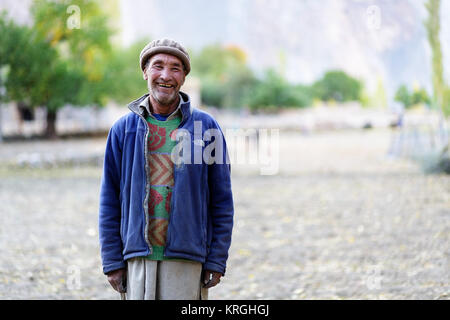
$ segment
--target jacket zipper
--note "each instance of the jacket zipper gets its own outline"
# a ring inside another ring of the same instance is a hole
[[[146,133],[144,137],[144,153],[145,161],[146,183],[145,189],[146,195],[144,201],[143,207],[145,215],[145,219],[146,223],[145,228],[145,233],[144,237],[149,249],[149,254],[152,254],[152,246],[148,237],[149,222],[148,203],[150,193],[149,182],[149,176],[148,153],[148,148],[147,144],[149,132],[149,126],[145,118],[140,114],[135,112],[144,122],[146,125]],[[182,110],[181,112],[182,116],[182,120],[177,128],[179,128],[183,125],[186,119]],[[167,235],[167,241],[169,238],[169,229]],[[174,179],[175,177],[175,169],[174,171]],[[172,209],[171,207],[171,211],[173,211]]]
[[[145,164],[146,180],[145,189],[146,195],[144,201],[143,207],[145,215],[145,222],[146,220],[145,229],[144,233],[145,231],[144,237],[149,249],[149,254],[152,254],[152,246],[148,237],[149,222],[149,218],[148,207],[150,191],[149,176],[148,153],[148,146],[147,146],[149,131],[149,126],[146,120],[143,116],[139,114],[139,116],[144,122],[146,126],[146,133],[144,136],[144,150]]]
[[[173,213],[174,212],[173,207],[174,195],[176,176],[176,172],[175,163],[173,166],[173,171],[174,185],[172,193],[170,208],[169,216],[172,221],[174,216]],[[166,248],[169,246],[171,237],[169,236],[171,235],[170,222],[169,225],[167,229],[166,240]],[[180,110],[181,116],[182,118],[179,125],[178,125],[177,129],[181,128],[184,123],[185,123],[186,119],[185,115],[181,109]]]

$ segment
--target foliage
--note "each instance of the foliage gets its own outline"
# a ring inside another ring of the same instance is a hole
[[[191,54],[192,66],[192,74],[200,79],[201,85],[201,97],[204,104],[220,107],[238,107],[247,106],[252,109],[261,109],[289,107],[305,107],[311,104],[314,97],[323,100],[336,100],[340,102],[354,100],[361,100],[363,86],[361,82],[340,71],[332,71],[327,73],[311,87],[303,85],[295,85],[288,82],[281,73],[269,68],[260,79],[255,76],[247,65],[245,53],[237,47],[224,47],[216,44],[205,47],[198,54]]]
[[[273,70],[267,70],[262,79],[257,79],[246,63],[246,57],[244,52],[240,49],[234,46],[224,47],[216,44],[204,47],[199,53],[191,55],[193,69],[192,74],[200,79],[201,83],[201,97],[204,104],[220,107],[238,107],[247,106],[253,109],[265,108],[296,107],[304,107],[311,103],[309,88],[305,86],[291,84],[278,73]]]
[[[143,78],[142,72],[139,65],[138,60],[139,53],[142,49],[149,41],[148,39],[143,39],[138,41],[127,48],[117,47],[118,48],[113,48],[111,56],[107,64],[108,68],[105,77],[104,82],[107,83],[108,87],[109,98],[121,104],[126,104],[147,92],[146,83]]]
[[[428,94],[424,88],[419,88],[421,89],[417,89],[413,90],[411,98],[411,102],[413,106],[414,105],[422,103],[428,105],[430,105],[431,100],[430,99],[428,95]]]
[[[256,81],[254,76],[250,69],[246,64],[246,55],[240,48],[233,46],[224,47],[217,44],[204,47],[199,53],[191,53],[192,74],[200,79],[202,88],[201,93],[202,102],[208,105],[212,105],[218,107],[241,107],[245,98]]]
[[[449,116],[450,116],[450,87],[448,86],[444,89],[443,98],[443,111],[444,115]]]
[[[339,102],[352,101],[356,101],[360,100],[362,89],[363,88],[362,83],[358,80],[348,75],[344,72],[339,70],[334,70],[325,73],[323,77],[312,85],[312,89],[314,97],[318,98],[323,101],[334,100]]]
[[[409,91],[406,85],[401,85],[397,90],[395,95],[394,100],[402,104],[403,104],[404,107],[407,108],[411,105],[411,99]]]
[[[5,15],[0,16],[0,66],[7,65],[12,71],[6,82],[8,99],[19,102],[25,102],[29,107],[43,106],[55,116],[46,120],[55,121],[57,111],[66,104],[81,106],[88,105],[103,106],[110,98],[121,104],[129,102],[147,91],[137,59],[139,52],[149,39],[139,41],[127,48],[112,46],[110,41],[113,31],[108,24],[107,15],[103,12],[98,0],[75,0],[68,2],[64,0],[34,0],[31,11],[34,23],[31,27],[19,26],[7,20]],[[225,46],[214,44],[205,47],[197,53],[191,53],[192,75],[199,77],[201,84],[201,97],[204,104],[225,108],[247,106],[253,109],[264,108],[305,107],[311,104],[313,98],[338,101],[361,100],[363,87],[360,82],[341,71],[329,71],[318,81],[311,86],[290,84],[281,73],[272,69],[267,70],[260,79],[255,76],[248,65],[245,52],[236,46]],[[71,17],[68,8],[71,4],[80,8],[80,28],[68,28],[68,21]]]
[[[0,66],[7,65],[11,71],[5,84],[9,100],[25,102],[29,107],[44,106],[47,110],[47,123],[46,136],[56,136],[55,125],[57,111],[66,104],[81,105],[96,105],[101,106],[105,104],[110,90],[110,84],[106,79],[111,52],[109,38],[112,32],[107,25],[106,15],[101,13],[99,4],[93,0],[82,0],[72,1],[70,5],[76,5],[80,10],[80,28],[71,28],[66,24],[70,17],[67,10],[69,5],[66,1],[35,0],[32,4],[31,9],[34,24],[30,27],[16,25],[13,21],[9,21],[4,13],[0,18],[1,50]]]
[[[428,0],[425,5],[429,15],[427,20],[424,23],[427,32],[428,38],[432,53],[432,72],[433,94],[433,104],[437,106],[446,116],[450,115],[450,99],[445,91],[447,90],[444,80],[443,71],[442,53],[440,39],[440,18],[439,14],[440,10],[440,0]]]
[[[7,91],[7,98],[16,101],[24,101],[30,106],[37,106],[44,105],[49,109],[54,110],[66,103],[76,103],[75,99],[76,95],[72,94],[78,90],[81,84],[81,75],[75,71],[70,70],[68,63],[58,59],[58,53],[49,43],[36,37],[31,29],[23,26],[17,26],[11,21],[7,21],[3,15],[0,19],[0,26],[2,35],[1,46],[7,53],[2,55],[1,65],[8,65],[11,71],[5,83]]]
[[[251,109],[277,107],[275,108],[286,107],[307,107],[311,102],[310,92],[308,87],[299,85],[295,86],[290,84],[279,74],[270,68],[266,73],[264,78],[256,83],[247,97],[247,104]]]
[[[427,154],[420,159],[419,160],[421,163],[423,170],[428,173],[440,174],[443,173],[450,174],[450,148],[449,150],[450,145],[446,145],[441,152]]]
[[[429,15],[427,20],[424,22],[427,31],[429,43],[432,51],[432,72],[433,94],[433,105],[437,106],[444,116],[450,116],[450,88],[446,86],[443,75],[444,71],[442,59],[442,53],[440,41],[440,0],[428,0],[425,5]],[[450,141],[436,160],[434,163],[435,172],[443,172],[450,173]]]
[[[418,104],[424,104],[430,106],[431,100],[428,94],[424,88],[415,88],[411,93],[405,85],[401,85],[397,90],[394,99],[398,102],[402,103],[405,109],[410,108]]]
[[[54,1],[34,0],[31,10],[34,20],[34,29],[38,40],[44,41],[57,50],[60,59],[66,63],[70,71],[83,77],[75,99],[77,105],[84,105],[93,104],[102,106],[106,103],[109,89],[104,81],[108,60],[111,53],[111,46],[109,40],[112,32],[107,23],[107,16],[102,13],[99,3],[94,0],[81,0],[71,1],[69,5],[77,5],[80,9],[80,28],[69,28],[66,22],[71,18],[67,11],[69,6],[67,2],[62,0]],[[59,103],[58,107],[63,106]]]

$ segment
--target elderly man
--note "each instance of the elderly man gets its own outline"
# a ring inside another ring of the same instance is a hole
[[[192,106],[188,95],[179,91],[190,71],[190,59],[186,50],[178,43],[169,39],[151,41],[140,53],[140,64],[149,92],[128,105],[131,112],[119,119],[112,127],[108,135],[101,186],[99,217],[99,233],[103,270],[113,288],[121,293],[126,292],[128,299],[207,299],[207,289],[217,285],[225,272],[231,238],[234,212],[230,178],[230,167],[227,160],[225,141],[221,130],[212,116]]]

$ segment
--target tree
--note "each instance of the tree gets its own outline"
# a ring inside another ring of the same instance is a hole
[[[315,97],[321,100],[326,101],[331,100],[335,100],[339,102],[352,101],[359,101],[360,99],[362,88],[362,83],[358,80],[347,75],[344,71],[334,70],[332,71],[326,72],[324,76],[313,84],[312,88]]]
[[[108,68],[104,80],[108,87],[109,97],[116,102],[125,104],[133,100],[147,92],[146,83],[143,78],[141,70],[138,61],[139,53],[142,49],[149,41],[149,39],[143,39],[136,42],[127,48],[117,47],[113,49],[109,60],[107,63]]]
[[[68,66],[65,62],[59,60],[57,51],[46,42],[37,38],[32,29],[24,26],[18,26],[11,21],[6,21],[4,14],[0,19],[0,26],[2,35],[1,46],[5,52],[2,57],[0,64],[9,66],[10,71],[5,84],[8,100],[20,102],[31,107],[45,105],[50,112],[47,113],[49,118],[53,113],[52,111],[57,109],[61,104],[75,102],[73,92],[77,92],[81,82],[81,77],[75,72],[70,72]],[[50,137],[55,133],[54,122],[48,121],[47,133]]]
[[[239,107],[244,104],[244,100],[248,93],[251,87],[255,84],[256,80],[250,69],[246,64],[246,54],[239,47],[233,46],[229,46],[225,47],[218,44],[214,44],[205,47],[198,53],[191,54],[192,66],[192,74],[200,78],[201,86],[201,97],[203,102],[208,105],[212,105],[218,107]]]
[[[411,104],[414,105],[420,104],[424,104],[429,106],[431,102],[431,100],[428,94],[424,88],[417,88],[413,90],[411,97]]]
[[[424,88],[416,88],[410,93],[408,89],[405,85],[401,85],[396,92],[394,100],[402,103],[405,109],[410,108],[416,105],[420,104],[424,104],[428,106],[431,104],[431,100],[428,94]]]
[[[106,103],[109,90],[108,83],[104,81],[107,70],[107,62],[112,49],[109,40],[112,32],[107,23],[107,16],[103,14],[97,0],[75,0],[68,3],[62,0],[51,1],[47,0],[35,0],[31,8],[34,24],[33,28],[37,41],[43,41],[55,49],[58,55],[55,59],[60,60],[53,69],[47,70],[50,74],[49,79],[60,78],[57,82],[49,81],[45,91],[55,94],[40,96],[45,100],[41,102],[47,109],[47,124],[46,135],[51,137],[56,135],[55,126],[57,111],[67,103],[80,106],[92,104],[102,106]],[[70,26],[71,19],[78,19],[74,25]],[[74,8],[76,12],[71,12],[69,8]]]
[[[443,72],[442,53],[440,42],[440,0],[429,0],[425,5],[429,15],[428,18],[424,23],[427,31],[429,43],[432,51],[432,72],[433,94],[433,104],[437,107],[441,114],[441,129],[446,131],[444,117],[450,115],[450,88],[447,87],[444,82]],[[450,142],[447,142],[447,144],[443,149],[439,157],[437,167],[448,173],[450,166]]]
[[[395,95],[394,100],[403,104],[404,108],[408,108],[411,104],[411,99],[408,88],[407,89],[406,85],[401,85],[397,90]]]
[[[94,104],[102,107],[106,102],[110,91],[110,84],[106,81],[107,65],[111,51],[109,39],[112,32],[107,25],[106,16],[101,13],[99,4],[93,0],[82,0],[72,1],[70,5],[79,9],[80,29],[73,28],[67,23],[72,17],[68,15],[69,7],[66,1],[60,0],[51,1],[43,0],[35,0],[31,7],[34,24],[30,27],[16,25],[13,21],[7,21],[5,13],[0,17],[1,51],[0,65],[9,65],[11,71],[6,82],[8,99],[13,101],[22,102],[31,107],[44,106],[47,111],[47,124],[44,135],[51,138],[56,137],[56,130],[55,126],[58,110],[66,104],[81,106]]]
[[[292,85],[278,73],[271,69],[269,69],[262,80],[259,80],[257,84],[253,87],[247,98],[247,103],[251,109],[268,108],[273,108],[277,109],[281,107],[307,107],[311,102],[310,92],[309,88],[301,85]]]
[[[450,101],[445,101],[445,85],[443,75],[442,53],[440,41],[440,0],[429,0],[425,5],[429,15],[428,18],[424,23],[428,34],[428,39],[432,53],[432,73],[433,95],[433,103],[439,110],[445,114],[450,114]]]

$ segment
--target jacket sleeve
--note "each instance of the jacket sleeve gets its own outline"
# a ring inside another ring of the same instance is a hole
[[[208,209],[212,226],[212,236],[208,255],[207,256],[203,268],[207,270],[219,272],[225,275],[226,266],[226,262],[228,258],[228,253],[231,243],[234,211],[231,184],[231,168],[229,163],[225,139],[221,130],[216,122],[217,129],[219,130],[222,141],[222,155],[216,154],[216,161],[208,165],[209,208]]]
[[[120,140],[116,132],[117,128],[113,126],[108,135],[104,159],[103,172],[101,183],[99,210],[99,236],[101,255],[104,274],[114,270],[125,268],[125,264],[122,253],[123,247],[120,233],[121,217],[120,190],[120,174],[122,151]]]

